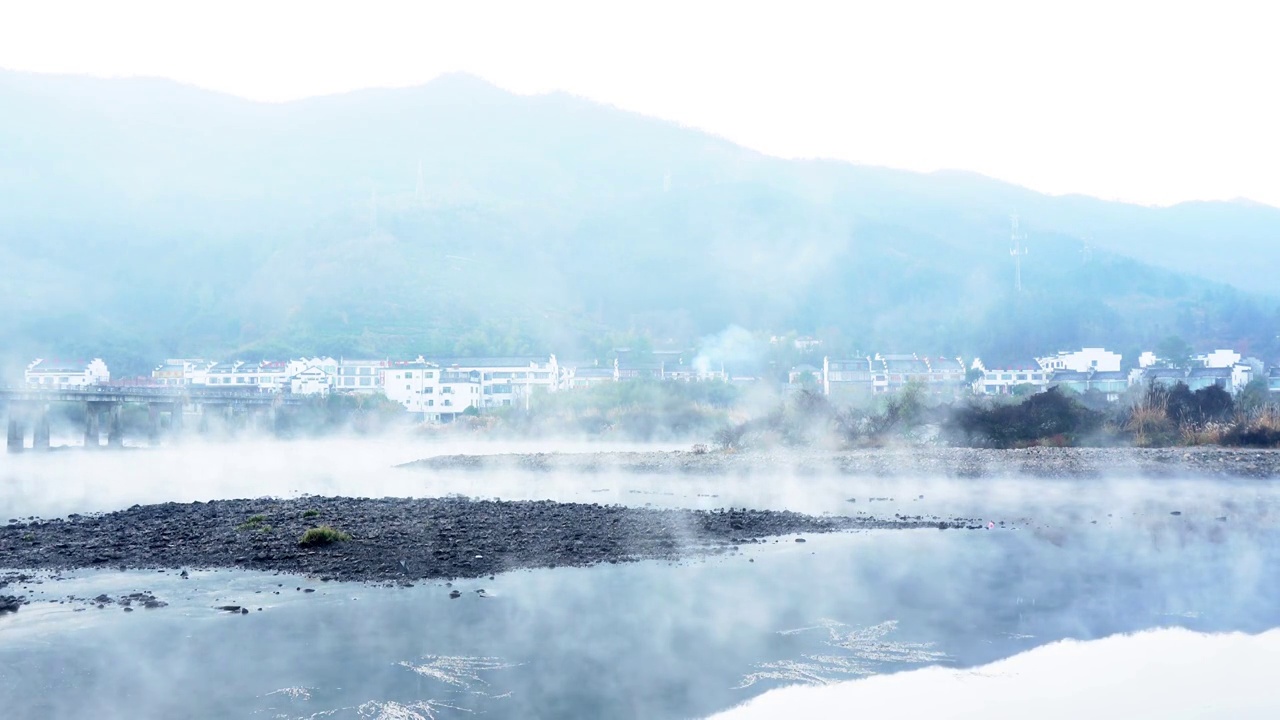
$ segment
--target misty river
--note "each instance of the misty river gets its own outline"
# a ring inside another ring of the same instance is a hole
[[[603,474],[579,477],[421,473],[392,466],[435,453],[525,451],[528,446],[434,444],[387,440],[189,445],[112,453],[61,452],[0,457],[0,519],[121,509],[135,503],[314,494],[373,496],[470,496],[712,508],[734,506],[846,514],[958,514],[1006,521],[990,530],[893,530],[782,537],[709,558],[509,572],[490,578],[387,587],[242,571],[73,571],[6,588],[34,602],[0,618],[0,703],[6,718],[455,718],[479,713],[518,718],[704,718],[786,685],[816,686],[924,668],[968,669],[999,661],[1067,639],[1094,640],[1158,628],[1257,634],[1280,627],[1279,490],[1263,481],[861,479],[845,477],[726,478]],[[133,612],[62,600],[149,591],[169,606]],[[248,615],[217,611],[224,604],[244,606]],[[563,450],[628,449],[565,444]]]

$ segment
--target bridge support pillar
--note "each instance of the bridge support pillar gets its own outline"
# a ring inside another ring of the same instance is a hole
[[[7,450],[11,453],[17,453],[22,452],[25,448],[25,436],[24,429],[14,410],[10,407],[10,415],[8,419],[7,442]]]
[[[86,405],[84,439],[84,447],[87,449],[100,447],[100,440],[99,417],[101,409],[98,403],[89,401]]]
[[[154,403],[148,403],[148,442],[150,446],[155,446],[159,444],[160,434],[160,409],[158,405]]]
[[[109,419],[108,430],[108,447],[119,448],[123,447],[123,424],[121,414],[121,404],[117,403],[112,403],[109,407],[108,415]]]
[[[170,415],[170,432],[175,435],[181,432],[183,428],[184,410],[184,406],[182,402],[176,402],[171,404]]]
[[[50,434],[49,407],[43,404],[38,410],[37,416],[35,422],[35,427],[33,441],[33,449],[48,451],[50,448]]]

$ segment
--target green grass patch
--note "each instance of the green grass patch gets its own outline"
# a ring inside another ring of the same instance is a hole
[[[266,515],[255,514],[236,526],[236,530],[245,531],[268,532],[273,529],[270,525],[266,524]]]
[[[321,513],[315,509],[308,509],[302,513],[302,518],[309,518],[318,517]]]
[[[350,535],[326,525],[323,525],[318,527],[310,528],[303,533],[298,543],[301,546],[310,546],[325,545],[337,542],[347,541],[351,539]]]

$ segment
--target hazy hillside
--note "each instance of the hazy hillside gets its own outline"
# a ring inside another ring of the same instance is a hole
[[[951,352],[1030,351],[1097,341],[1129,350],[1176,332],[1199,344],[1235,343],[1274,356],[1280,323],[1272,283],[1280,209],[1241,203],[1196,203],[1158,210],[1079,197],[1050,197],[967,173],[918,174],[829,162],[793,162],[768,158],[702,133],[564,96],[516,97],[467,76],[446,77],[423,87],[362,92],[277,105],[259,104],[157,81],[0,74],[0,286],[7,304],[0,325],[7,356],[97,354],[135,370],[161,355],[558,351],[566,356],[604,352],[612,337],[641,332],[692,340],[733,323],[760,330],[821,332],[849,348]],[[1007,215],[1017,212],[1028,235],[1023,294],[1013,296]]]

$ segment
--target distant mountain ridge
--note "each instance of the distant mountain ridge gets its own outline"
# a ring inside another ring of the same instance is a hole
[[[364,91],[279,104],[257,103],[158,80],[113,80],[0,72],[0,288],[11,305],[0,330],[14,354],[117,355],[129,362],[171,354],[510,353],[553,351],[582,356],[606,352],[611,338],[637,334],[694,339],[730,326],[824,334],[835,348],[883,348],[929,352],[1041,352],[1087,343],[1134,349],[1170,334],[1274,356],[1280,323],[1272,278],[1279,264],[1280,210],[1259,204],[1207,202],[1152,209],[1076,196],[1052,197],[966,172],[916,173],[828,161],[790,161],[767,157],[711,135],[562,94],[518,96],[468,76],[448,76],[415,88]],[[1019,214],[1030,251],[1023,263],[1024,293],[1013,294],[1008,217]]]

